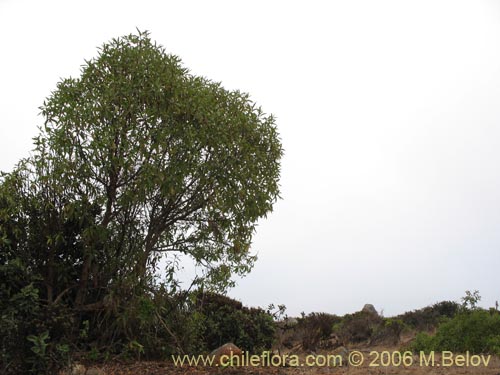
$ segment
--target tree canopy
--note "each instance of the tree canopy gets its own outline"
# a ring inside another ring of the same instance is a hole
[[[151,40],[148,33],[140,33],[111,40],[101,47],[97,57],[84,62],[80,77],[63,79],[40,108],[45,121],[35,141],[35,148],[31,156],[21,161],[13,171],[2,176],[0,188],[0,242],[2,263],[18,260],[40,277],[38,283],[48,304],[65,303],[81,310],[98,309],[111,306],[123,290],[151,283],[159,264],[165,266],[166,286],[175,290],[180,256],[190,257],[203,271],[195,281],[222,290],[231,284],[231,274],[243,275],[251,269],[255,258],[249,249],[257,221],[271,211],[279,195],[280,160],[283,152],[273,116],[265,114],[244,92],[226,90],[219,83],[191,74],[176,57]]]

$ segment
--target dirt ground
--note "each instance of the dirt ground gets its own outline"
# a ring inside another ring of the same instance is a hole
[[[234,368],[228,367],[224,368],[214,367],[194,367],[190,366],[176,367],[170,362],[140,362],[124,364],[115,363],[102,366],[103,373],[107,375],[174,375],[178,374],[207,375],[217,374],[226,375],[234,375],[238,374],[251,375],[298,375],[302,374],[309,375],[323,374],[362,375],[450,375],[458,374],[491,375],[500,375],[500,358],[492,355],[487,366],[483,363],[474,365],[473,360],[466,364],[466,355],[464,354],[464,366],[452,365],[448,367],[449,359],[445,359],[446,366],[443,366],[443,359],[440,354],[435,354],[434,366],[427,365],[419,360],[423,359],[418,355],[413,355],[412,366],[383,366],[377,361],[376,354],[370,354],[371,350],[359,349],[364,358],[363,364],[357,367],[353,366],[331,367],[309,367],[305,366],[293,367],[242,367]],[[385,350],[391,352],[391,349],[383,348],[378,348],[374,350],[380,353]],[[463,359],[455,356],[459,363]],[[305,355],[301,355],[301,359],[305,359]],[[378,363],[379,367],[372,367]],[[351,353],[356,349],[351,348]]]

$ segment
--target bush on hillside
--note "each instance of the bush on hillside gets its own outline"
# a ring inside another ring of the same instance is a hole
[[[443,301],[430,306],[417,310],[406,312],[396,317],[405,324],[405,325],[418,331],[429,331],[435,328],[444,319],[453,317],[459,312],[460,306],[458,303],[450,301]]]
[[[338,335],[344,344],[351,343],[359,343],[369,341],[378,327],[383,323],[383,318],[377,315],[363,311],[352,314],[346,314],[342,319],[341,323],[335,327],[335,331]]]
[[[333,332],[333,326],[341,321],[341,318],[335,315],[324,313],[317,313],[313,312],[308,315],[303,315],[299,320],[296,328],[300,333],[300,337],[303,349],[308,350],[315,350],[320,346],[322,341],[329,339]]]
[[[370,339],[370,345],[377,344],[395,345],[399,343],[401,334],[407,327],[401,319],[395,318],[384,318],[380,323],[380,324],[375,326]]]
[[[243,306],[241,302],[219,294],[211,293],[200,293],[196,295],[195,307],[200,321],[201,337],[206,349],[211,350],[227,342],[232,342],[246,351],[252,352],[256,352],[271,348],[274,340],[275,330],[275,325],[272,316],[267,312],[260,308],[250,308]]]
[[[430,335],[426,333],[419,333],[416,338],[411,347],[415,351],[444,351],[462,352],[469,351],[475,353],[489,353],[500,354],[500,314],[497,312],[491,313],[488,311],[480,309],[472,311],[465,311],[458,314],[452,318],[440,324],[435,335]]]

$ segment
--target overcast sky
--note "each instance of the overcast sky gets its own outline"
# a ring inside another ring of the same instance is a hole
[[[135,32],[136,28],[151,31],[151,37],[181,59],[191,72],[221,82],[225,88],[246,91],[267,112],[275,115],[285,151],[281,181],[283,201],[278,202],[272,215],[260,223],[252,248],[260,257],[253,271],[229,293],[249,305],[285,304],[290,315],[320,311],[342,314],[359,310],[368,302],[388,316],[444,300],[459,300],[466,290],[478,289],[483,298],[481,305],[489,308],[500,296],[500,45],[500,3],[495,1],[218,1],[42,1],[0,0],[1,57],[0,62],[0,170],[8,171],[32,149],[32,140],[42,122],[38,108],[62,77],[77,76],[84,60],[97,56],[97,47],[112,38]]]

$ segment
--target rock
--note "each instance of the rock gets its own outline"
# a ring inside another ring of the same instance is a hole
[[[106,375],[106,374],[102,369],[96,368],[95,367],[93,368],[88,369],[85,375]]]
[[[362,310],[360,311],[372,314],[378,316],[378,312],[377,311],[372,304],[365,304]]]
[[[211,352],[210,355],[214,357],[214,365],[222,365],[231,363],[231,359],[233,359],[232,363],[237,366],[242,364],[243,351],[234,344],[232,343],[227,343]],[[223,363],[221,363],[221,356],[228,356],[223,358]]]
[[[333,366],[348,366],[349,364],[349,351],[346,347],[342,346],[340,346],[331,352],[334,356],[338,356],[338,360],[335,360]]]

